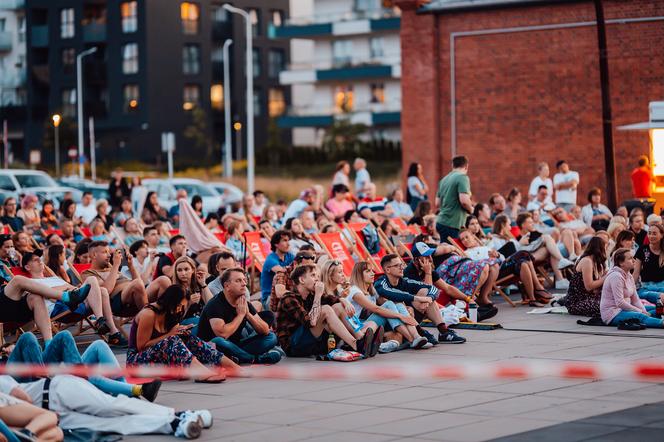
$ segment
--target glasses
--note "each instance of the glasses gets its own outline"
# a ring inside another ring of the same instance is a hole
[[[406,264],[402,262],[394,264],[385,267],[388,268],[395,268],[393,267],[405,268],[406,266]]]

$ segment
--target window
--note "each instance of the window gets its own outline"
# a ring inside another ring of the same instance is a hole
[[[121,3],[121,12],[122,32],[127,33],[131,33],[137,31],[137,1],[129,1]]]
[[[22,16],[19,20],[19,31],[18,38],[19,42],[25,42],[26,40],[26,36],[25,38],[26,32],[26,18]]]
[[[367,12],[376,10],[380,9],[381,5],[380,0],[354,0],[354,10],[358,12]]]
[[[268,95],[268,111],[270,117],[274,117],[282,115],[284,113],[286,106],[283,90],[276,88],[270,88]]]
[[[138,49],[138,45],[135,43],[129,43],[122,46],[122,58],[123,62],[122,66],[122,70],[124,74],[133,74],[138,72],[139,68]]]
[[[371,89],[371,103],[385,103],[385,88],[384,83],[375,83],[370,85]]]
[[[282,70],[284,70],[284,65],[285,55],[283,50],[279,49],[270,49],[268,55],[268,74],[270,78],[277,78]]]
[[[74,8],[67,8],[60,11],[61,37],[62,38],[70,38],[74,37],[75,33]]]
[[[261,34],[260,11],[256,9],[250,9],[249,11],[250,19],[252,26],[252,33],[254,37],[261,35]]]
[[[136,111],[138,109],[139,99],[139,86],[135,84],[128,84],[124,86],[123,91],[124,103],[123,108],[125,113]]]
[[[278,27],[282,26],[283,22],[283,15],[284,15],[283,11],[277,10],[272,10],[271,13],[271,24],[276,27]]]
[[[76,56],[74,48],[63,48],[62,51],[61,57],[63,67],[63,71],[68,74],[73,72],[74,67],[75,63],[75,58]]]
[[[345,66],[350,64],[352,60],[353,45],[351,40],[337,40],[333,42],[333,60],[334,66]]]
[[[210,91],[210,100],[212,109],[219,110],[223,110],[224,105],[223,98],[224,100],[223,85],[221,84],[212,84]]]
[[[255,117],[261,115],[262,113],[262,106],[261,93],[260,89],[255,89],[253,93],[253,113]]]
[[[181,16],[183,31],[184,34],[190,35],[194,35],[198,33],[200,14],[199,5],[194,3],[188,2],[182,2],[181,5]]]
[[[188,44],[183,47],[183,73],[191,75],[200,73],[200,49],[198,45],[194,44]]]
[[[6,29],[6,18],[0,18],[0,32],[4,32]]]
[[[260,50],[257,48],[253,48],[252,56],[253,62],[253,77],[259,77],[261,73],[261,69]]]
[[[228,21],[229,20],[228,11],[227,11],[220,5],[216,6],[216,5],[212,7],[212,21],[216,23],[223,23]]]
[[[213,45],[211,52],[211,61],[216,62],[223,62],[223,46],[219,45]]]
[[[370,39],[370,55],[372,59],[382,58],[384,55],[384,39],[381,37],[374,37]]]
[[[344,85],[342,86],[337,86],[336,88],[334,100],[335,102],[335,109],[337,112],[341,112],[345,113],[353,111],[353,89],[352,85]]]
[[[197,85],[185,85],[183,92],[183,109],[186,111],[192,110],[192,109],[200,104],[200,87]]]
[[[62,89],[62,115],[65,117],[73,117],[76,113],[76,103],[77,99],[76,94],[76,89]]]

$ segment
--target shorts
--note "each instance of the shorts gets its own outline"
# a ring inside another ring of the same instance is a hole
[[[293,357],[305,357],[314,355],[327,354],[327,333],[322,333],[320,337],[316,337],[311,333],[310,329],[304,326],[300,326],[293,334],[290,338],[290,348],[287,354]]]
[[[134,316],[138,313],[139,309],[135,305],[131,304],[123,304],[122,301],[121,292],[116,295],[111,297],[110,302],[113,315],[116,316],[125,318]]]
[[[4,293],[4,286],[0,288],[0,322],[9,322],[26,323],[32,321],[34,317],[34,315],[27,302],[27,296],[22,296],[20,300],[15,301],[7,297]]]
[[[570,254],[563,243],[558,243],[557,245],[559,250],[561,254],[564,258],[569,258]]]
[[[61,301],[57,301],[54,305],[54,307],[50,314],[51,318],[55,317],[60,314],[66,312],[70,311],[67,305]],[[72,313],[82,316],[87,316],[88,312],[88,308],[84,303],[80,303],[77,307]]]

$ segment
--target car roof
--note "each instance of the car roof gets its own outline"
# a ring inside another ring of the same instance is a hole
[[[45,172],[40,170],[26,169],[3,169],[0,173],[11,174],[15,174],[19,175],[26,174],[32,174],[49,175]]]
[[[142,181],[148,183],[152,183],[163,182],[173,184],[207,184],[201,180],[197,179],[187,178],[175,178],[171,179],[165,178],[164,179],[160,178],[149,178]]]

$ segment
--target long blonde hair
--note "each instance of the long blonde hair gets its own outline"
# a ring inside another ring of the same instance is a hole
[[[351,285],[355,286],[362,291],[363,294],[368,295],[376,295],[376,291],[372,283],[367,284],[364,280],[363,272],[370,268],[369,262],[365,261],[358,261],[354,266],[350,277],[350,281]]]
[[[178,279],[177,274],[177,268],[180,264],[185,263],[191,266],[192,270],[192,275],[191,280],[188,287],[189,293],[197,293],[201,291],[198,283],[196,279],[196,272],[197,268],[195,263],[193,259],[187,256],[183,256],[178,258],[173,265],[173,273],[171,279],[173,284],[178,286],[183,287],[183,283]]]
[[[338,296],[337,289],[338,285],[332,281],[332,275],[335,270],[337,266],[342,266],[341,262],[337,260],[328,260],[322,265],[321,272],[321,280],[325,285],[325,289],[326,293],[330,293]]]

